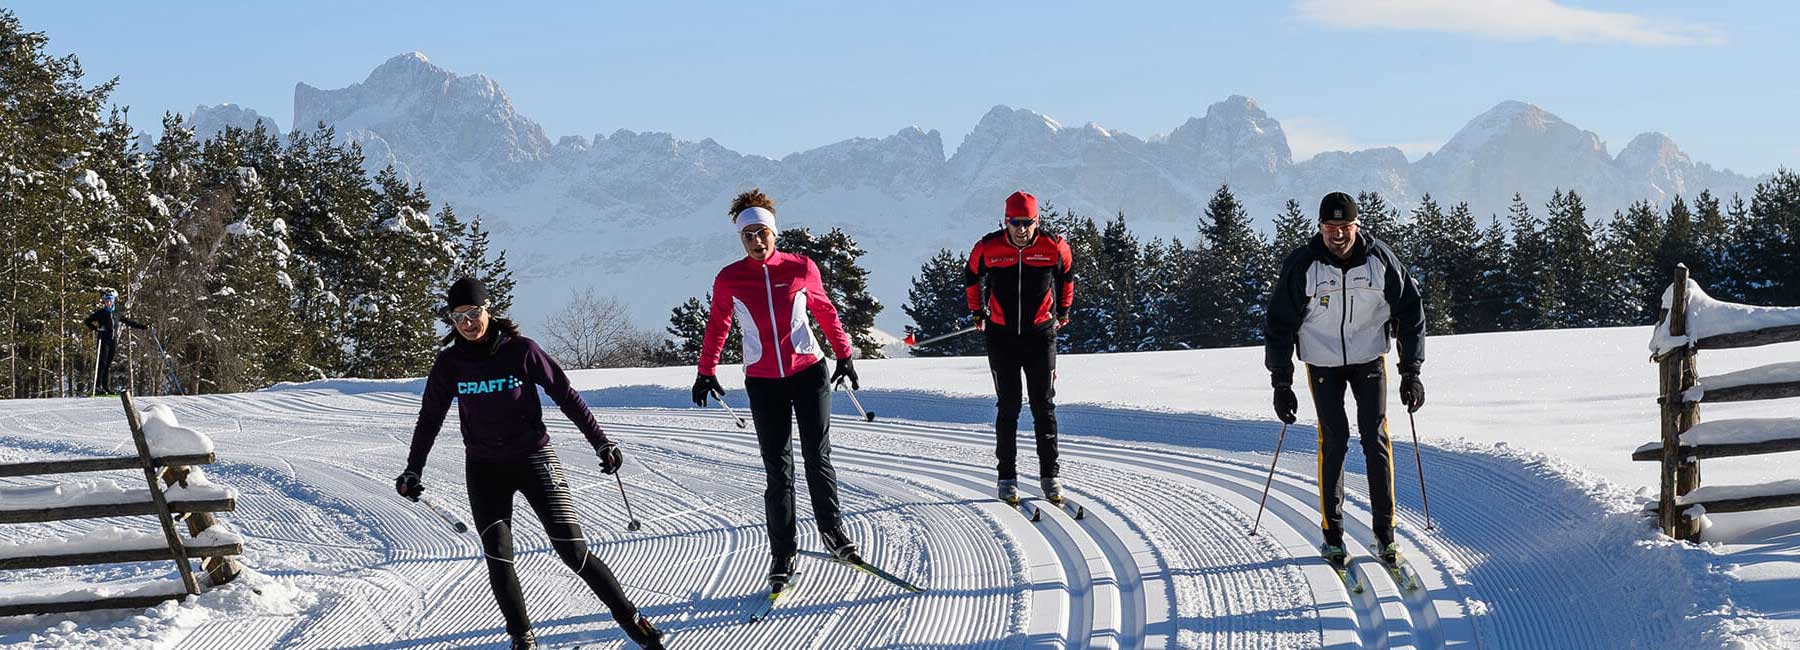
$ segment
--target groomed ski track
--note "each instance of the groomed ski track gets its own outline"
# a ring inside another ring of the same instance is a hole
[[[870,561],[929,590],[915,595],[845,567],[802,559],[803,587],[765,622],[742,623],[760,600],[768,549],[762,526],[762,468],[754,437],[718,410],[615,405],[681,403],[683,392],[638,387],[586,393],[603,427],[627,449],[626,484],[643,532],[624,533],[625,509],[578,434],[550,407],[545,411],[590,540],[647,613],[671,634],[671,648],[1468,648],[1653,646],[1698,633],[1667,613],[1671,602],[1694,601],[1642,567],[1676,560],[1618,550],[1639,532],[1539,466],[1491,455],[1427,448],[1423,462],[1433,485],[1433,531],[1426,531],[1409,444],[1395,446],[1401,542],[1424,586],[1403,593],[1373,558],[1360,451],[1351,445],[1347,531],[1366,593],[1350,595],[1316,553],[1318,508],[1312,427],[1291,427],[1257,536],[1248,536],[1280,425],[1205,416],[1063,407],[1063,468],[1070,498],[1087,508],[1085,519],[1048,506],[1040,522],[993,498],[991,402],[872,391],[860,396],[882,418],[865,423],[839,404],[831,435],[848,531]],[[167,399],[184,424],[213,436],[223,459],[208,475],[239,490],[239,510],[225,518],[249,538],[246,565],[318,595],[301,616],[239,615],[220,609],[196,624],[165,631],[173,648],[394,648],[496,646],[504,641],[474,534],[460,535],[391,492],[419,403],[416,393],[303,390]],[[517,566],[539,637],[549,647],[630,648],[599,603],[558,560],[522,499],[515,512]],[[0,459],[101,453],[118,446],[123,421],[114,400],[47,400],[0,404]],[[453,411],[425,472],[426,495],[466,518],[462,454]],[[24,644],[58,619],[0,619],[0,643]],[[1034,458],[1028,415],[1021,424],[1021,482],[1036,508]],[[818,548],[796,451],[801,544]],[[130,612],[102,612],[75,619],[101,631]],[[139,568],[143,576],[164,577],[167,563]],[[63,535],[93,526],[78,521],[55,529]]]

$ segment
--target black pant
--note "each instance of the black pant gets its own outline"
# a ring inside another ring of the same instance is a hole
[[[96,392],[105,393],[111,392],[110,383],[110,371],[116,351],[116,341],[109,336],[100,336],[99,341],[99,356],[97,362],[97,375],[95,381]]]
[[[771,551],[774,556],[786,558],[798,551],[794,488],[794,466],[791,448],[793,425],[797,423],[803,460],[816,524],[822,530],[839,528],[842,519],[835,473],[830,456],[829,423],[831,394],[824,362],[818,362],[797,374],[784,379],[746,378],[746,387],[766,476],[765,504]]]
[[[1307,366],[1310,387],[1317,412],[1322,524],[1327,542],[1342,545],[1343,470],[1348,448],[1349,430],[1344,398],[1347,386],[1356,401],[1358,431],[1366,461],[1374,529],[1379,543],[1392,542],[1394,501],[1392,451],[1385,415],[1386,387],[1385,358],[1366,363],[1339,367]]]
[[[473,518],[483,546],[491,586],[498,601],[509,634],[521,634],[532,629],[514,566],[511,527],[514,492],[522,492],[536,514],[559,557],[581,577],[610,610],[622,629],[634,629],[637,612],[608,567],[589,551],[574,510],[566,477],[553,450],[546,446],[525,461],[502,463],[467,462],[467,481]]]
[[[1017,434],[1019,412],[1021,408],[1021,371],[1027,388],[1034,424],[1041,479],[1059,476],[1054,390],[1056,341],[1054,330],[1046,331],[1029,330],[1023,334],[1009,333],[991,324],[986,330],[987,354],[998,398],[995,425],[999,479],[1016,480]]]

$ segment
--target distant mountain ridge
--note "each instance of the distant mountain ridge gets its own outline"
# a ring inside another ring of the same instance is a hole
[[[727,229],[726,207],[733,193],[758,185],[777,199],[782,226],[843,227],[868,248],[873,288],[889,304],[879,323],[895,329],[908,280],[939,246],[960,251],[997,223],[1002,197],[1022,187],[1049,203],[1101,219],[1123,212],[1140,234],[1190,238],[1207,198],[1227,183],[1260,223],[1269,221],[1289,197],[1308,207],[1327,191],[1375,191],[1404,209],[1428,192],[1442,202],[1468,201],[1478,215],[1504,214],[1515,191],[1539,210],[1554,188],[1578,190],[1596,218],[1641,199],[1664,203],[1674,195],[1748,193],[1757,180],[1693,161],[1661,133],[1641,134],[1614,158],[1597,136],[1530,104],[1509,100],[1476,117],[1441,148],[1412,163],[1395,147],[1327,153],[1296,163],[1281,125],[1248,97],[1230,96],[1166,134],[1148,140],[1091,123],[1075,128],[1029,110],[995,106],[947,157],[940,133],[908,127],[882,138],[856,138],[774,159],[732,151],[712,140],[684,141],[665,133],[616,132],[551,140],[537,123],[517,111],[498,82],[482,74],[456,75],[415,52],[390,58],[360,83],[332,91],[297,83],[294,102],[295,128],[331,123],[342,137],[361,142],[373,170],[390,164],[425,187],[435,201],[455,204],[461,214],[481,214],[519,267],[522,314],[528,319],[559,306],[571,285],[592,284],[627,301],[642,324],[659,324],[678,301],[705,292],[716,269],[740,254]]]

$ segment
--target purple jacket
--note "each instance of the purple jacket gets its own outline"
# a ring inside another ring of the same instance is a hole
[[[458,338],[454,344],[439,352],[427,380],[407,462],[407,470],[421,472],[453,398],[457,403],[467,460],[479,462],[521,461],[550,443],[536,386],[541,386],[595,448],[610,442],[560,366],[533,341],[523,336],[510,336],[495,330],[488,344],[474,343]]]

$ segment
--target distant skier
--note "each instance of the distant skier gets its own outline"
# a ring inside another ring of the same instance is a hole
[[[1057,331],[1068,323],[1073,297],[1072,252],[1063,237],[1040,229],[1037,201],[1031,194],[1019,190],[1006,198],[1002,229],[985,235],[971,250],[965,275],[966,297],[976,328],[985,332],[988,360],[998,398],[995,426],[998,467],[997,493],[1000,499],[1016,504],[1018,500],[1016,458],[1018,417],[1021,407],[1021,371],[1029,394],[1039,460],[1040,485],[1047,501],[1062,503],[1054,384]]]
[[[715,374],[734,318],[742,331],[745,384],[766,476],[765,503],[771,558],[768,580],[772,596],[780,594],[792,578],[798,549],[791,442],[797,424],[813,512],[822,542],[834,557],[860,563],[857,547],[844,532],[829,434],[832,384],[847,379],[853,388],[860,388],[850,338],[825,290],[818,266],[807,257],[777,250],[774,202],[756,188],[735,197],[730,210],[734,230],[747,256],[722,268],[714,280],[708,321],[691,396],[696,406],[704,406],[707,395],[724,392]],[[820,347],[813,335],[808,313],[817,318],[838,363],[828,379]]]
[[[97,334],[99,346],[95,384],[95,392],[99,394],[109,394],[115,392],[110,384],[111,366],[116,350],[115,329],[119,323],[143,331],[148,327],[123,315],[116,309],[117,293],[108,289],[101,297],[100,307],[83,321],[85,326]]]
[[[1321,232],[1288,256],[1270,296],[1265,323],[1265,361],[1274,389],[1274,409],[1283,423],[1294,423],[1299,404],[1292,388],[1294,352],[1304,361],[1318,420],[1323,541],[1322,552],[1335,567],[1347,561],[1342,529],[1343,469],[1350,431],[1343,398],[1347,387],[1355,399],[1361,444],[1366,460],[1374,528],[1380,559],[1393,566],[1398,553],[1393,531],[1394,495],[1391,443],[1386,423],[1386,355],[1393,335],[1399,338],[1400,397],[1411,412],[1424,404],[1424,391],[1419,375],[1423,360],[1424,316],[1420,291],[1404,265],[1384,242],[1360,233],[1356,200],[1336,191],[1323,197],[1319,214]]]
[[[448,289],[447,306],[454,332],[444,338],[449,345],[438,354],[426,383],[406,469],[395,481],[397,493],[416,500],[423,490],[422,471],[453,398],[457,403],[466,456],[466,478],[473,520],[485,553],[488,576],[516,650],[537,647],[514,566],[511,524],[514,494],[523,492],[559,556],[608,607],[625,634],[643,648],[662,649],[662,633],[637,611],[606,564],[590,552],[574,509],[566,476],[551,445],[543,419],[537,387],[541,387],[582,432],[598,454],[603,473],[615,474],[623,463],[622,451],[606,436],[558,363],[508,319],[489,313],[487,292],[481,281],[465,276]]]

